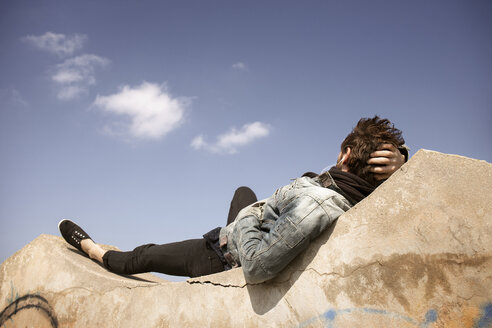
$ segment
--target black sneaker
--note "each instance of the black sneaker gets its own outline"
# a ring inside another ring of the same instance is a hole
[[[75,223],[69,220],[64,219],[59,222],[58,227],[61,234],[64,239],[71,245],[78,249],[78,250],[83,252],[80,242],[85,239],[91,239],[87,233]]]

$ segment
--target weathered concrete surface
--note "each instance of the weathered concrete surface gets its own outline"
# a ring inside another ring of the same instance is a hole
[[[42,235],[4,262],[0,269],[0,327],[22,327],[31,325],[38,327],[193,327],[197,326],[214,327],[492,327],[492,165],[486,162],[428,151],[419,151],[414,157],[369,197],[342,216],[334,227],[319,238],[275,280],[259,285],[246,285],[240,269],[177,283],[166,282],[151,275],[143,275],[133,279],[112,274],[65,244],[60,237]]]

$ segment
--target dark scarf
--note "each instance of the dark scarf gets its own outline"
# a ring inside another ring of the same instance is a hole
[[[354,205],[363,199],[371,193],[376,187],[370,184],[358,176],[349,172],[345,172],[335,167],[331,167],[329,172],[338,187],[348,196],[348,200]]]

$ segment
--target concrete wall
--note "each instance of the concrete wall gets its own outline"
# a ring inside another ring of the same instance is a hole
[[[453,155],[421,150],[406,164],[370,196],[342,216],[334,226],[320,237],[278,277],[264,284],[250,285],[245,283],[241,269],[176,283],[166,282],[150,274],[128,277],[112,274],[65,243],[61,237],[42,235],[6,260],[0,268],[0,327],[273,327],[492,327],[492,165],[486,162]]]

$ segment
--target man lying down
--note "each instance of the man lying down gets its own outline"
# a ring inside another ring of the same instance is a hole
[[[401,133],[389,120],[376,117],[370,118],[362,118],[342,142],[335,166],[319,175],[309,172],[287,185],[276,190],[273,195],[266,199],[258,201],[253,191],[247,187],[239,187],[233,196],[226,226],[213,229],[201,238],[159,245],[153,244],[142,245],[129,252],[105,250],[95,243],[81,227],[69,220],[60,220],[59,227],[62,236],[68,243],[103,265],[109,271],[120,274],[132,274],[148,272],[156,272],[172,275],[195,277],[219,272],[241,266],[248,283],[261,283],[274,277],[292,261],[295,257],[308,247],[311,241],[332,225],[339,216],[370,194],[381,182],[397,170],[408,158],[408,152]]]

